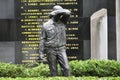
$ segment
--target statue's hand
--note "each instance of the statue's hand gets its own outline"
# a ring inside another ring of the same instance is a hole
[[[39,60],[43,60],[44,59],[44,55],[42,54],[39,55]]]

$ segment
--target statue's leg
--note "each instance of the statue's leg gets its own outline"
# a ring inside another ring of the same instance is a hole
[[[58,61],[61,67],[61,69],[64,77],[65,76],[70,76],[70,70],[67,57],[66,52],[66,50],[64,49],[59,50],[61,51],[57,51],[59,52],[58,55]]]
[[[53,49],[48,49],[46,55],[47,53],[48,65],[49,63],[50,72],[51,76],[58,76],[57,63],[56,55],[56,51]]]

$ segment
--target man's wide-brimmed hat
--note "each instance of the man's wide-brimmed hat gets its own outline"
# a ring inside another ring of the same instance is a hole
[[[59,5],[56,5],[53,7],[53,11],[56,10],[64,9]]]
[[[57,10],[62,10],[63,8],[59,5],[55,5],[53,8],[53,10],[49,15],[50,18],[54,16],[55,15],[54,11]]]

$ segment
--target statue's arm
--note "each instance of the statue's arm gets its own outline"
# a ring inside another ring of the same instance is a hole
[[[59,9],[61,10],[56,10],[50,13],[50,16],[53,16],[55,21],[58,22],[56,21],[60,20],[65,24],[66,24],[70,16],[71,13],[72,12],[67,9]]]
[[[44,48],[44,44],[46,39],[46,32],[44,27],[44,25],[41,29],[40,41],[39,48],[39,58],[42,59],[43,59]]]
[[[70,11],[66,9],[65,10],[63,14],[60,19],[64,24],[67,24],[67,22],[70,17],[71,11]]]

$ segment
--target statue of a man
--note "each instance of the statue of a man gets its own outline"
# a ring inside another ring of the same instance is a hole
[[[40,39],[41,39],[40,42],[39,51],[40,55],[40,59],[44,58],[43,57],[43,53],[46,53],[49,66],[50,70],[51,76],[56,76],[58,75],[57,64],[58,63],[59,63],[63,74],[63,76],[68,76],[70,75],[70,71],[67,57],[66,52],[66,38],[65,25],[66,25],[71,13],[68,9],[63,9],[61,6],[57,5],[53,7],[53,11],[49,14],[50,20],[47,21],[49,22],[44,23],[44,24],[41,30],[42,30],[41,36]]]

